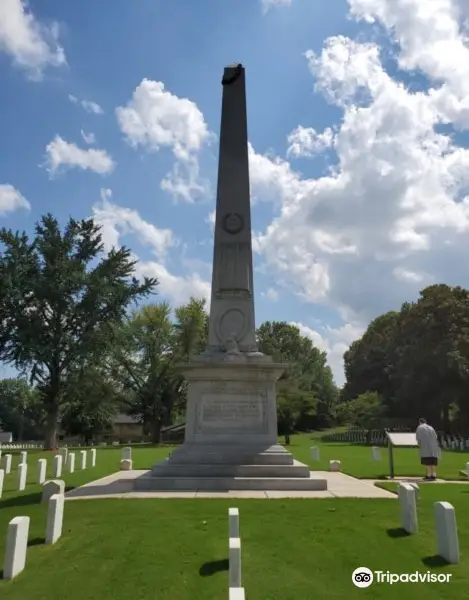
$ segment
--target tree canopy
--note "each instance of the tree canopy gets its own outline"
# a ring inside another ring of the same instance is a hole
[[[56,219],[48,213],[36,226],[34,239],[30,240],[27,234],[1,228],[0,241],[3,248],[0,258],[0,274],[2,285],[0,292],[0,359],[29,375],[42,399],[46,421],[46,448],[53,448],[56,444],[57,427],[67,396],[67,388],[75,376],[75,371],[104,353],[109,345],[108,326],[123,321],[129,305],[151,293],[158,281],[146,278],[140,282],[134,277],[135,263],[129,250],[124,247],[105,253],[99,226],[91,219],[78,221],[71,218],[62,233]]]
[[[445,430],[455,427],[466,430],[469,424],[467,393],[469,381],[469,291],[460,287],[453,287],[440,284],[430,286],[421,291],[417,302],[403,304],[399,312],[390,312],[374,320],[361,339],[353,343],[344,356],[346,380],[342,395],[344,401],[350,401],[368,392],[377,392],[384,412],[388,420],[399,419],[414,423],[419,417],[424,416],[438,427]]]

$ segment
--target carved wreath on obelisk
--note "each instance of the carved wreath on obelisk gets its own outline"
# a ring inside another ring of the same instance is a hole
[[[229,213],[224,216],[223,221],[223,229],[228,233],[234,235],[241,232],[244,227],[244,222],[243,218],[240,214],[236,213]]]

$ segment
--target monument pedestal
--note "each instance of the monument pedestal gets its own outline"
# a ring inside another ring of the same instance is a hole
[[[188,383],[185,441],[168,459],[156,464],[150,472],[135,481],[135,490],[185,491],[268,490],[327,490],[327,481],[310,474],[309,467],[293,459],[292,455],[277,443],[277,424],[275,383],[285,369],[285,365],[267,362],[243,363],[192,362],[184,366],[183,373]]]

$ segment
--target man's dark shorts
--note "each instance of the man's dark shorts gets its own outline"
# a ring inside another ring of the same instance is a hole
[[[438,464],[438,458],[436,457],[422,457],[421,460],[421,464],[425,466],[437,466]]]

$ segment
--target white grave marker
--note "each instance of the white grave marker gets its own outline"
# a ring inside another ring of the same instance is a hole
[[[312,446],[310,450],[311,452],[311,459],[315,461],[319,461],[320,459],[320,452],[319,447],[315,446]]]
[[[420,491],[419,487],[417,483],[412,482],[408,484],[414,489],[416,497],[416,502],[419,498],[419,495]]]
[[[451,564],[458,564],[460,559],[459,552],[459,545],[455,509],[450,503],[446,502],[434,502],[435,510],[437,536],[437,550],[438,554]]]
[[[229,508],[229,538],[239,538],[239,508]]]
[[[41,485],[44,483],[46,479],[47,461],[46,459],[38,459],[37,468],[37,483]]]
[[[55,544],[62,534],[64,507],[64,494],[54,494],[49,498],[47,520],[45,542],[47,544]]]
[[[81,452],[80,450],[80,467],[82,470],[86,469],[87,463],[87,452],[86,450],[82,450]]]
[[[245,600],[245,592],[244,588],[236,588],[230,587],[229,590],[229,600]]]
[[[63,462],[63,455],[59,454],[54,456],[53,471],[53,477],[55,478],[59,478],[62,476]]]
[[[417,533],[418,527],[416,505],[416,491],[410,483],[400,483],[398,490],[398,494],[401,512],[401,525],[404,530],[411,534]]]
[[[90,465],[91,467],[95,467],[96,465],[96,450],[97,449],[93,448],[89,450],[90,456]]]
[[[64,495],[65,491],[65,482],[62,480],[48,480],[43,484],[43,488],[41,502],[44,503],[48,503],[51,497],[56,494],[60,495]]]
[[[70,473],[73,473],[75,469],[75,454],[71,452],[68,456],[68,469]]]
[[[382,460],[381,459],[381,455],[380,448],[375,446],[373,447],[372,448],[372,452],[373,460],[378,461]]]
[[[124,459],[120,461],[120,470],[125,470],[123,471],[132,470],[132,460],[130,459]]]
[[[27,475],[27,463],[21,463],[18,467],[18,471],[17,475],[18,479],[18,491],[24,491],[26,487]]]
[[[10,474],[11,470],[12,462],[12,455],[10,454],[6,454],[4,457],[4,468],[5,474]]]
[[[65,465],[67,464],[68,456],[69,452],[67,447],[61,447],[59,452],[62,457],[63,461],[64,466]]]
[[[241,542],[240,538],[229,538],[229,588],[238,588],[242,587],[241,566]]]
[[[27,546],[30,522],[30,518],[26,516],[19,516],[12,519],[9,523],[7,533],[7,539],[4,558],[4,566],[3,579],[7,580],[11,580],[24,570],[26,561]]]
[[[4,474],[6,472],[2,469],[0,469],[0,499],[2,496],[3,492],[4,478]]]

